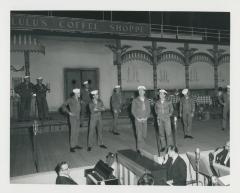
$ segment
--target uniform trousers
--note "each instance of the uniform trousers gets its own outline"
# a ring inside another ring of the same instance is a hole
[[[230,115],[229,106],[224,106],[223,109],[222,125],[222,128],[225,129],[226,129],[227,125],[228,122],[229,124],[229,117]]]
[[[79,117],[73,116],[69,116],[70,123],[71,127],[70,136],[70,144],[71,148],[72,148],[78,145],[78,140],[80,132],[80,121]]]
[[[118,128],[118,121],[119,113],[117,112],[118,113],[113,112],[113,132],[117,132]]]
[[[190,135],[191,137],[192,127],[192,114],[190,113],[183,113],[182,115],[184,130],[184,134],[186,135]]]
[[[168,145],[173,145],[173,139],[172,135],[171,122],[170,117],[164,117],[160,116],[162,117],[158,118],[158,125],[160,141],[162,148],[164,148]],[[166,137],[165,139],[165,135],[166,133]]]
[[[20,102],[20,120],[29,120],[30,118],[31,105],[31,101],[32,97],[30,96],[23,96],[25,97],[21,97]]]
[[[145,146],[145,142],[147,135],[147,121],[138,121],[136,118],[135,121],[136,130],[137,144],[137,150],[143,149]]]
[[[89,130],[88,135],[88,147],[92,147],[93,145],[93,144],[95,133],[97,134],[97,139],[98,145],[102,145],[103,143],[103,133],[102,120],[101,115],[91,115],[90,120]]]

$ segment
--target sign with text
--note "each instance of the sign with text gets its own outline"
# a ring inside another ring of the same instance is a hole
[[[146,36],[150,35],[150,29],[148,24],[124,22],[118,22],[99,20],[95,20],[75,18],[58,17],[52,16],[27,15],[20,14],[11,14],[11,30],[35,30],[58,31],[65,32],[88,33],[106,33],[123,35]]]

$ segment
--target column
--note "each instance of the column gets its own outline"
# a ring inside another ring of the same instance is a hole
[[[30,76],[30,69],[29,71],[30,65],[30,60],[29,51],[25,50],[24,52],[25,66],[25,74],[26,76]]]
[[[118,85],[120,85],[122,89],[122,84],[121,69],[121,40],[116,40],[116,49],[117,49],[116,53],[116,57],[117,71]]]
[[[153,82],[154,94],[158,93],[157,92],[157,57],[158,53],[157,48],[157,42],[155,41],[152,42],[152,46],[153,52],[152,50],[153,62]]]

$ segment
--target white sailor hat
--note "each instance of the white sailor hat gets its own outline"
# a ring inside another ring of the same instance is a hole
[[[188,88],[187,90],[186,88],[182,90],[182,94],[185,95],[188,93]]]
[[[163,93],[167,94],[167,91],[163,89],[161,89],[160,88],[159,93]]]
[[[73,93],[78,94],[76,93],[80,93],[80,89],[79,88],[75,88],[74,90],[73,88]]]
[[[42,80],[43,78],[42,77],[38,77],[37,80]]]
[[[146,90],[146,87],[144,86],[138,86],[138,88],[136,89],[140,90],[141,89]]]
[[[117,85],[113,88],[120,88],[120,85]]]
[[[227,85],[227,88],[230,88],[230,85]]]
[[[84,81],[83,84],[85,85],[89,83],[88,81]]]
[[[98,94],[98,90],[95,90],[91,91],[91,94],[94,95]]]
[[[25,76],[24,79],[30,78],[30,76]]]

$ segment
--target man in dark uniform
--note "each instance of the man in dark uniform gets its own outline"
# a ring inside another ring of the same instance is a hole
[[[31,106],[31,102],[34,91],[34,85],[30,82],[30,78],[29,76],[25,76],[24,78],[24,82],[20,83],[16,88],[15,86],[15,92],[20,95],[20,116],[19,114],[20,121],[25,121],[30,120],[30,114]]]
[[[180,110],[179,114],[183,121],[184,131],[184,138],[188,138],[193,139],[191,132],[192,130],[192,119],[194,116],[195,108],[195,104],[193,100],[189,95],[189,93],[188,89],[183,89],[182,94],[185,96],[181,98],[180,103]]]
[[[68,162],[61,162],[61,163],[57,165],[56,171],[58,175],[56,179],[56,184],[71,185],[77,185],[77,183],[71,178],[70,173],[69,167],[67,163]]]
[[[37,79],[37,83],[34,88],[34,91],[36,95],[36,99],[38,112],[38,116],[40,120],[47,119],[48,117],[48,106],[46,98],[46,92],[49,91],[49,90],[46,85],[43,84],[42,81],[43,83],[43,79],[44,78],[40,77]]]
[[[93,145],[93,141],[95,132],[96,127],[97,129],[96,131],[97,135],[97,139],[98,145],[102,148],[107,148],[103,143],[103,134],[102,117],[101,112],[105,110],[105,108],[102,101],[99,97],[98,90],[95,90],[91,92],[92,96],[92,99],[90,103],[89,102],[90,116],[90,122],[88,136],[88,151],[91,151]]]
[[[144,148],[147,135],[147,120],[150,116],[150,104],[149,100],[145,97],[145,90],[146,90],[145,86],[139,86],[138,88],[139,96],[132,101],[131,111],[135,119],[136,132],[137,142],[137,150],[141,155],[141,151],[140,150]]]
[[[68,114],[69,115],[70,127],[70,152],[75,152],[75,149],[81,149],[83,148],[78,145],[78,141],[80,130],[80,109],[81,111],[80,102],[80,89],[73,89],[73,93],[72,97],[71,97],[66,100],[62,106],[62,110]]]
[[[172,133],[171,122],[170,118],[173,112],[173,107],[171,101],[167,100],[165,97],[165,96],[167,93],[167,91],[163,89],[160,89],[159,92],[159,99],[155,104],[155,111],[157,115],[158,128],[159,132],[161,147],[162,147],[161,151],[165,151],[166,146],[173,145],[173,140]],[[166,135],[166,140],[165,137],[165,133]]]
[[[120,86],[118,85],[116,86],[115,86],[113,95],[111,97],[111,106],[113,113],[113,119],[114,117],[113,124],[113,129],[112,131],[114,135],[119,135],[118,128],[117,129],[118,125],[118,118],[121,111],[122,101],[121,97]]]
[[[222,125],[222,130],[225,130],[227,126],[228,121],[229,123],[230,109],[230,87],[228,84],[227,88],[227,92],[222,94],[222,97],[219,98],[219,103],[223,106]]]
[[[84,87],[81,92],[81,126],[82,126],[84,122],[84,119],[87,115],[87,117],[89,116],[89,112],[88,105],[91,100],[90,93],[91,95],[90,91],[91,93],[89,86],[89,81],[85,81],[83,84]]]

